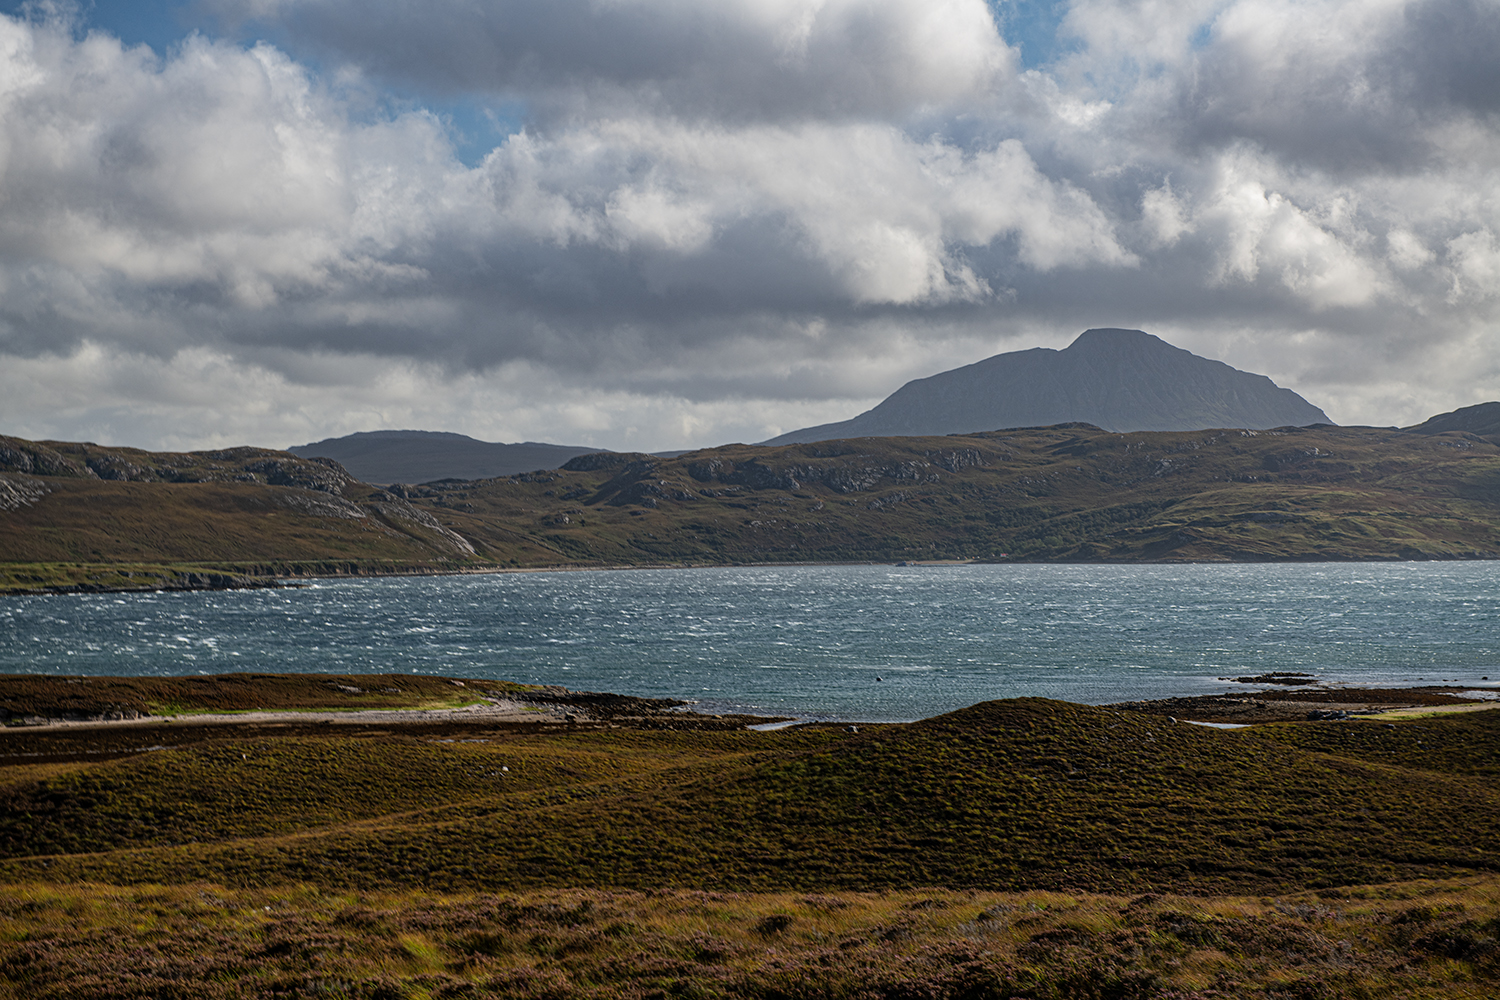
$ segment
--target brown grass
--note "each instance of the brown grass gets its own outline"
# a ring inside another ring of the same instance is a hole
[[[0,749],[78,754],[67,764],[0,754],[0,997],[686,997],[969,998],[1482,997],[1500,981],[1499,712],[1386,724],[1352,721],[1209,731],[1126,712],[1026,699],[991,703],[912,725],[749,732],[375,728],[204,729],[179,745],[143,746],[177,727],[117,727],[143,744],[119,759],[90,758],[84,731],[3,730]]]
[[[918,889],[878,894],[639,892],[568,890],[507,894],[349,893],[298,885],[237,890],[210,883],[122,888],[31,883],[9,885],[0,896],[0,997],[258,998],[272,996],[606,998],[684,997],[970,998],[1489,997],[1500,970],[1500,887],[1492,878],[1355,888],[1332,895],[1303,893],[1277,897],[1110,896],[1068,893],[1005,894]]]

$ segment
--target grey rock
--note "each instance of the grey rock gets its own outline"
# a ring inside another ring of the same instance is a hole
[[[0,511],[12,510],[38,502],[51,491],[42,481],[23,476],[0,473]]]

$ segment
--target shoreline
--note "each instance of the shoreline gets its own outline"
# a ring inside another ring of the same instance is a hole
[[[1101,561],[1012,559],[780,561],[770,562],[681,562],[610,564],[559,564],[539,566],[496,566],[431,569],[415,567],[408,570],[314,574],[291,576],[268,575],[263,577],[229,570],[204,570],[198,566],[184,567],[185,576],[217,576],[217,580],[191,580],[180,585],[137,587],[79,584],[0,589],[0,598],[118,594],[185,593],[243,590],[298,589],[318,580],[386,579],[607,571],[698,569],[750,569],[869,566],[904,567],[1008,566],[1079,566],[1112,567],[1150,566],[1333,565],[1477,562],[1500,561],[1500,556],[1464,556],[1450,557],[1395,557],[1387,559],[1302,558]]]
[[[32,739],[80,742],[102,739],[110,743],[181,738],[166,734],[191,734],[192,742],[224,732],[282,731],[315,734],[374,730],[417,731],[429,730],[580,731],[595,729],[745,730],[748,726],[787,721],[787,716],[698,713],[681,700],[571,690],[557,686],[522,685],[489,679],[377,674],[233,674],[173,677],[14,675],[0,675],[0,758],[16,755],[5,752]]]
[[[1465,692],[1477,690],[1470,686],[1438,685],[1413,688],[1347,688],[1312,686],[1179,697],[1110,703],[1099,707],[1138,712],[1185,721],[1240,725],[1255,725],[1272,723],[1395,719],[1500,708],[1500,700],[1464,696]]]
[[[85,707],[0,710],[0,742],[9,734],[144,730],[164,733],[192,729],[328,728],[493,727],[530,730],[581,730],[607,728],[768,731],[807,726],[888,726],[914,723],[849,720],[832,721],[820,717],[699,712],[687,701],[593,692],[576,692],[556,687],[509,693],[473,690],[471,703],[461,705],[367,707],[327,704],[224,710],[200,707],[173,712],[141,711],[108,703]],[[1239,726],[1277,723],[1363,720],[1381,721],[1500,708],[1500,699],[1473,696],[1474,687],[1436,685],[1417,688],[1341,688],[1313,686],[1105,703],[1089,707],[1142,713],[1181,722]],[[337,681],[373,679],[382,675],[225,675],[201,680],[232,679],[241,676],[290,677],[337,686]],[[78,679],[47,675],[11,675],[3,680],[31,679],[56,685],[78,683]],[[196,678],[120,678],[88,678],[119,681],[200,680]],[[430,678],[463,688],[449,678]]]
[[[697,563],[567,564],[522,567],[504,566],[431,569],[416,568],[398,571],[352,572],[289,576],[268,575],[264,577],[215,571],[221,578],[236,577],[235,581],[192,582],[179,586],[150,586],[132,587],[83,584],[0,590],[0,597],[73,596],[112,594],[188,593],[246,590],[300,589],[316,581],[331,580],[388,579],[637,570],[787,568],[827,566],[914,566],[997,565],[1001,563],[981,560],[937,560],[894,562],[875,560],[827,561],[744,563]]]

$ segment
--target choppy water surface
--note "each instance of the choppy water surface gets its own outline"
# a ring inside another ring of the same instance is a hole
[[[1381,685],[1457,680],[1478,685],[1484,675],[1500,679],[1500,564],[1405,563],[1211,566],[858,566],[534,573],[409,579],[340,580],[276,591],[0,598],[0,672],[148,675],[238,672],[418,672],[561,684],[571,688],[696,699],[701,710],[736,710],[873,721],[922,718],[991,698],[1039,695],[1087,703],[1224,691],[1220,676],[1298,669],[1340,682]]]

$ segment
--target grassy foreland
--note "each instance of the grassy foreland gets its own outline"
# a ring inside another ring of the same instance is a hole
[[[498,479],[378,488],[353,481],[334,463],[254,449],[169,455],[77,444],[0,440],[0,589],[208,586],[279,576],[442,571],[491,568],[941,559],[1013,561],[1177,561],[1497,558],[1500,554],[1500,447],[1460,431],[1429,435],[1363,427],[1113,434],[1083,425],[944,437],[867,439],[778,447],[725,446],[664,460],[642,455],[584,456],[561,470]]]
[[[610,723],[525,730],[500,726],[197,727],[160,723],[99,729],[0,729],[0,988],[13,996],[696,996],[961,997],[1486,996],[1500,972],[1500,711],[1387,723],[1354,720],[1213,731],[1136,713],[1027,699],[990,703],[915,724],[770,732],[644,730]]]

